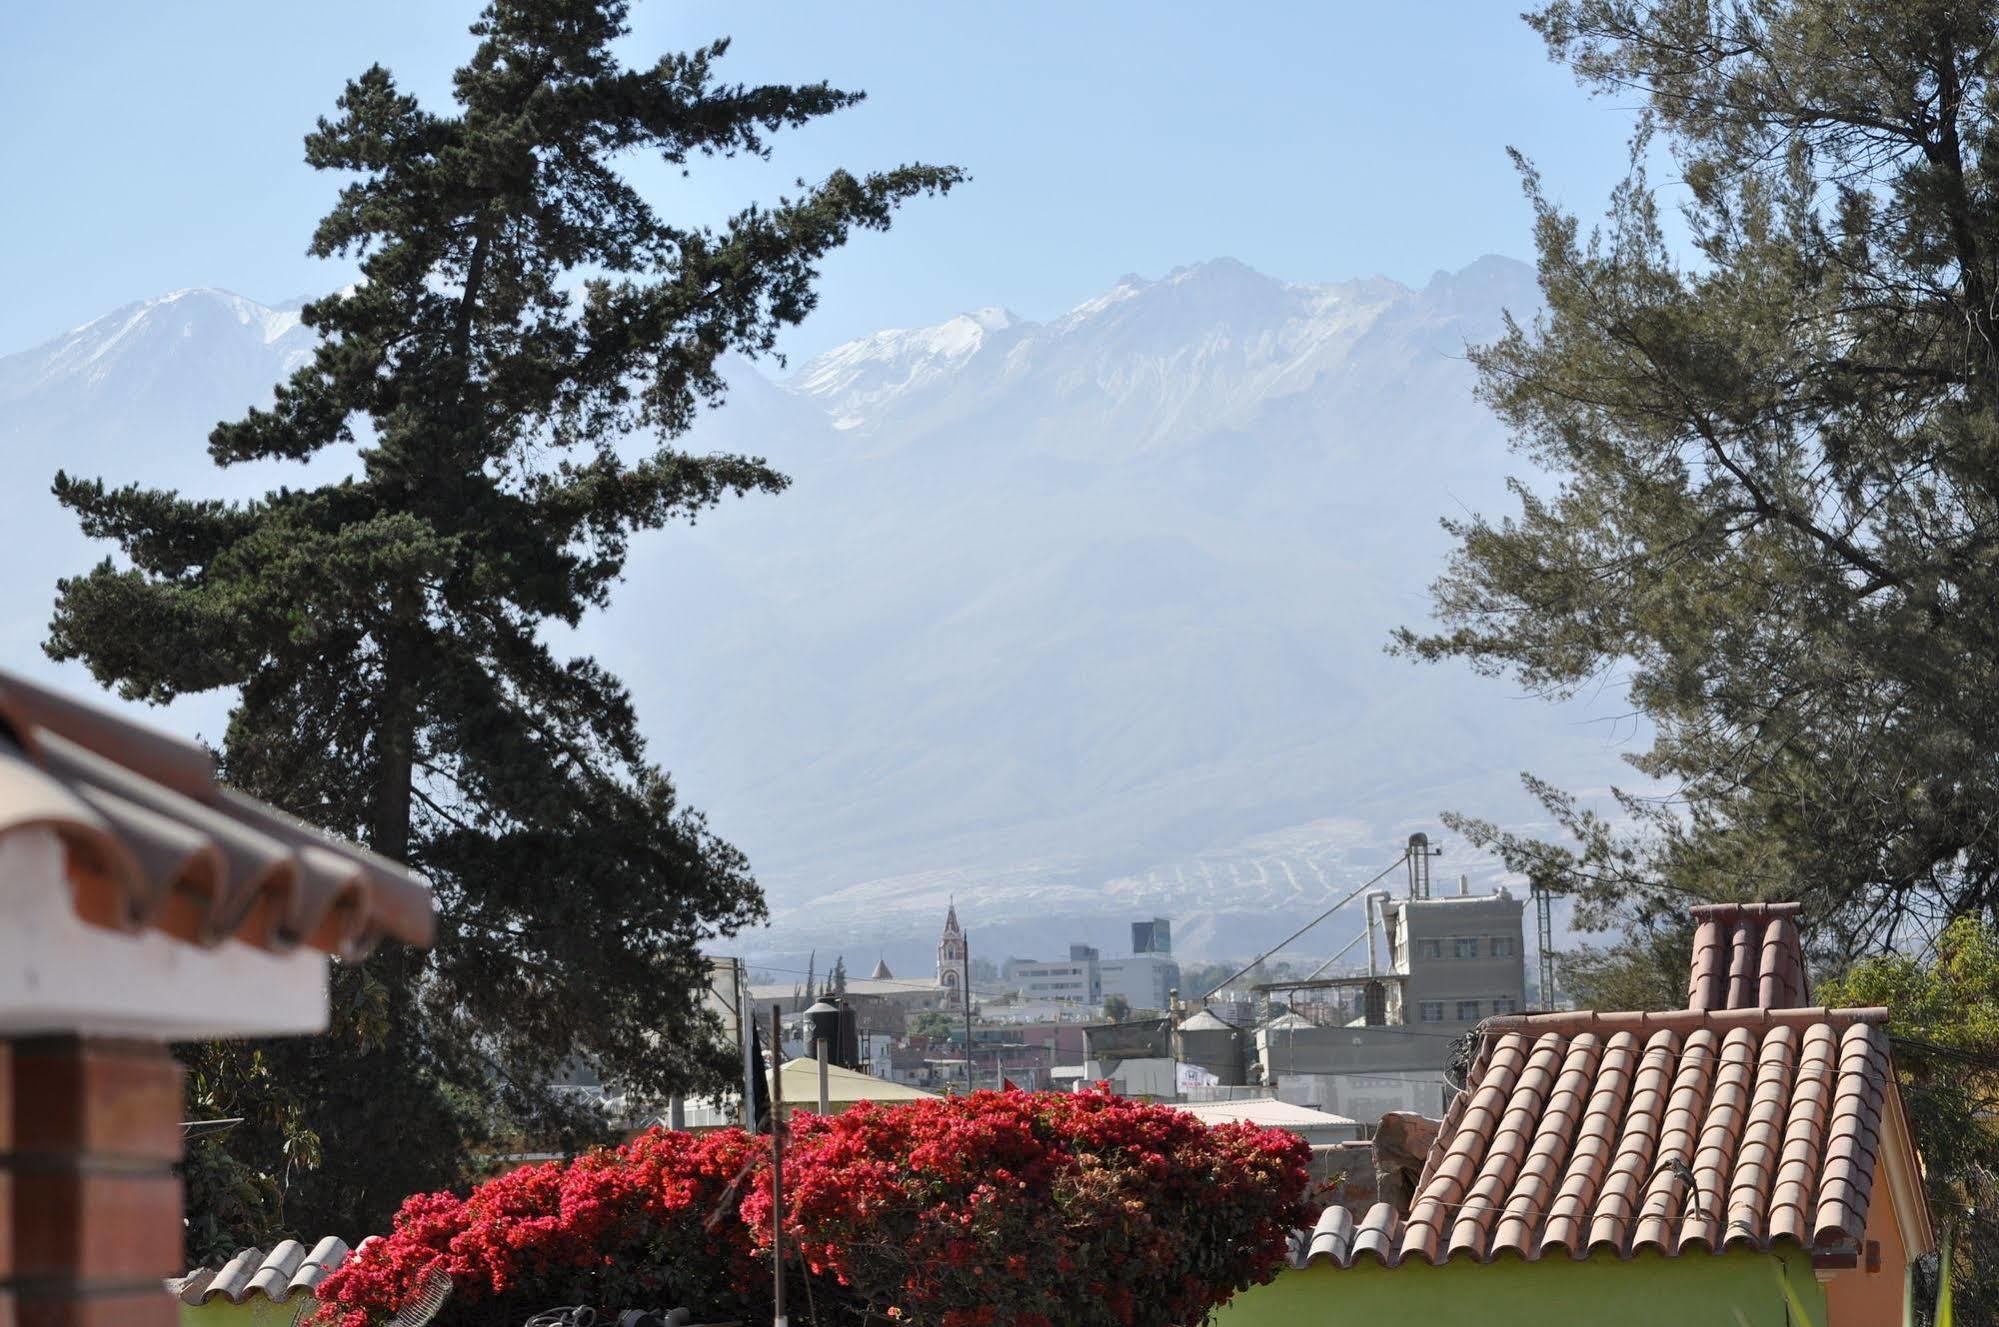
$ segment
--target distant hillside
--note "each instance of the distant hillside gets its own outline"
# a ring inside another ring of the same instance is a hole
[[[1538,298],[1528,267],[1490,257],[1414,291],[1384,279],[1301,287],[1223,260],[1119,285],[1045,324],[991,308],[846,344],[775,383],[743,365],[725,408],[705,418],[692,445],[758,451],[793,473],[795,486],[642,542],[612,612],[577,635],[632,683],[660,758],[717,829],[747,849],[773,899],[774,928],[747,947],[777,962],[815,947],[923,970],[945,899],[953,893],[981,954],[1055,952],[1072,937],[1122,950],[1128,916],[1172,915],[1183,954],[1241,952],[1277,938],[1394,856],[1403,837],[1448,806],[1511,819],[1533,815],[1516,775],[1529,767],[1582,787],[1602,785],[1620,768],[1607,730],[1458,671],[1417,667],[1382,654],[1390,627],[1419,619],[1447,548],[1439,516],[1505,504],[1503,477],[1520,466],[1472,391],[1464,346],[1495,336],[1503,307],[1529,314]],[[338,470],[343,458],[217,476],[201,451],[207,427],[256,400],[309,345],[294,316],[214,291],[193,291],[121,310],[36,350],[0,359],[0,435],[29,476],[68,469],[233,494]],[[0,519],[32,533],[25,567],[5,578],[0,619],[12,640],[37,640],[53,578],[99,557],[67,529],[38,479],[0,497]],[[1438,871],[1488,877],[1492,865],[1451,856]]]

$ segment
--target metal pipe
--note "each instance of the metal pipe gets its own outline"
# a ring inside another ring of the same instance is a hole
[[[962,936],[961,998],[964,1008],[964,1023],[966,1040],[965,1055],[966,1088],[967,1092],[973,1091],[972,1040],[972,1016],[971,983],[969,961],[969,932]]]
[[[755,1112],[756,1095],[754,1091],[755,1075],[762,1070],[756,1063],[753,1051],[755,1014],[746,973],[741,959],[731,959],[735,979],[735,1004],[742,1062],[743,1084],[742,1123],[746,1132],[755,1133],[758,1127]]]
[[[1368,931],[1354,936],[1349,942],[1306,976],[1305,981],[1313,980],[1344,956],[1364,938],[1372,940]],[[1370,975],[1374,975],[1372,962],[1370,962]]]
[[[830,1115],[829,1084],[829,1042],[822,1037],[816,1040],[818,1112],[821,1116]]]
[[[1262,953],[1213,987],[1203,996],[1204,1000],[1220,991],[1253,968],[1261,961],[1301,936],[1390,874],[1409,859],[1406,849],[1403,855],[1299,929]]]

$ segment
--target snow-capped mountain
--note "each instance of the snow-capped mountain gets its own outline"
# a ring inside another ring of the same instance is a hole
[[[768,953],[884,949],[897,968],[928,953],[948,894],[989,958],[1089,941],[1117,948],[1124,919],[1171,915],[1184,953],[1240,953],[1282,935],[1394,857],[1404,836],[1451,807],[1518,823],[1533,815],[1516,775],[1531,768],[1574,788],[1600,786],[1620,768],[1606,730],[1458,670],[1420,667],[1383,655],[1391,627],[1421,620],[1448,546],[1438,517],[1506,506],[1503,477],[1520,466],[1472,392],[1464,351],[1539,303],[1530,268],[1492,257],[1413,289],[1382,279],[1300,286],[1224,260],[1133,278],[1045,322],[992,307],[847,343],[775,381],[739,364],[725,408],[705,416],[688,445],[761,453],[795,476],[794,488],[638,541],[626,587],[576,638],[630,681],[660,758],[717,830],[747,850],[773,900],[774,928],[750,946]],[[54,579],[98,558],[53,510],[41,479],[56,468],[233,495],[338,471],[346,461],[216,472],[203,452],[207,429],[260,399],[312,344],[293,315],[210,290],[128,307],[0,364],[0,432],[28,483],[0,495],[0,522],[35,532],[0,588],[10,663],[38,640]],[[1459,854],[1438,867],[1486,878],[1497,868]]]
[[[69,413],[92,428],[140,411],[206,415],[224,403],[245,405],[268,396],[273,382],[309,358],[315,337],[299,320],[300,300],[272,308],[219,289],[186,289],[117,309],[23,354],[0,357],[0,436],[17,436],[53,414]]]

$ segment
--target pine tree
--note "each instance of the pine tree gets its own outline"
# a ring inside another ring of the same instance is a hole
[[[1999,911],[1999,614],[1999,29],[1994,7],[1936,0],[1739,0],[1709,5],[1559,0],[1528,19],[1588,87],[1643,104],[1634,168],[1594,233],[1549,201],[1528,169],[1546,314],[1476,353],[1483,391],[1544,477],[1518,487],[1518,515],[1455,523],[1460,548],[1436,590],[1443,631],[1403,634],[1402,646],[1426,658],[1456,657],[1557,696],[1621,682],[1655,736],[1634,764],[1666,793],[1627,793],[1621,826],[1542,783],[1533,784],[1576,841],[1557,845],[1467,824],[1520,868],[1576,894],[1587,921],[1638,925],[1634,963],[1674,952],[1687,899],[1762,895],[1805,899],[1818,958],[1835,961],[1936,935],[1948,917]],[[1670,152],[1684,245],[1644,167],[1657,145]]]
[[[619,159],[645,153],[686,170],[695,157],[768,156],[770,137],[858,102],[830,85],[740,86],[717,81],[726,41],[628,69],[612,49],[627,30],[624,0],[494,0],[472,29],[478,46],[453,81],[453,111],[427,110],[378,65],[355,79],[305,141],[307,162],[346,180],[309,252],[359,260],[359,283],[302,311],[322,340],[268,408],[214,430],[208,448],[218,465],[356,451],[352,478],[235,504],[57,475],[54,491],[92,536],[115,540],[128,561],[61,582],[48,650],[139,700],[239,687],[221,754],[233,784],[417,868],[435,883],[443,928],[431,953],[389,952],[340,977],[342,1007],[382,1006],[334,1040],[282,1048],[307,1126],[327,1142],[324,1163],[291,1198],[287,1218],[345,1232],[379,1225],[401,1194],[456,1166],[479,1133],[545,1130],[562,1117],[545,1086],[561,1062],[580,1055],[640,1095],[716,1082],[694,993],[706,982],[699,944],[759,919],[763,905],[743,856],[711,831],[646,756],[630,695],[596,661],[553,654],[542,630],[607,606],[635,536],[747,493],[778,493],[786,480],[756,457],[678,452],[671,442],[724,393],[722,356],[764,354],[815,306],[816,263],[857,229],[885,229],[899,203],[958,183],[956,168],[913,165],[860,177],[841,171],[769,206],[748,205],[719,228],[677,225],[658,215],[618,171]],[[278,1148],[268,1130],[240,1146]]]

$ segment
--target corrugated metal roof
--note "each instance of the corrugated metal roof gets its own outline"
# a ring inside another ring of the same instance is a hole
[[[1179,1030],[1183,1032],[1194,1031],[1233,1031],[1232,1027],[1209,1010],[1204,1008],[1180,1022]]]
[[[259,1294],[280,1305],[299,1294],[313,1295],[321,1281],[345,1260],[350,1250],[343,1240],[328,1235],[308,1250],[298,1240],[284,1240],[267,1254],[254,1247],[240,1250],[221,1267],[197,1269],[167,1285],[184,1304],[201,1305],[221,1296],[238,1305]]]
[[[1268,1098],[1250,1098],[1241,1100],[1194,1103],[1175,1103],[1176,1108],[1197,1116],[1206,1123],[1244,1122],[1266,1127],[1293,1129],[1348,1126],[1358,1126],[1353,1119],[1304,1106]]]
[[[1262,1030],[1273,1031],[1308,1029],[1314,1029],[1318,1026],[1306,1018],[1294,1012],[1287,1012],[1270,1019],[1261,1025]]]
[[[352,959],[364,956],[386,937],[426,946],[434,937],[435,913],[429,886],[404,868],[219,785],[207,750],[0,671],[0,833],[50,830],[64,842],[74,908],[85,922],[123,931],[155,930],[206,947],[230,938],[278,952],[304,945]]]
[[[936,1094],[834,1065],[828,1065],[829,1104],[843,1106],[865,1101],[892,1103],[934,1098]],[[816,1059],[800,1057],[785,1062],[782,1068],[783,1097],[787,1108],[810,1108],[816,1105],[818,1092],[818,1065]]]

